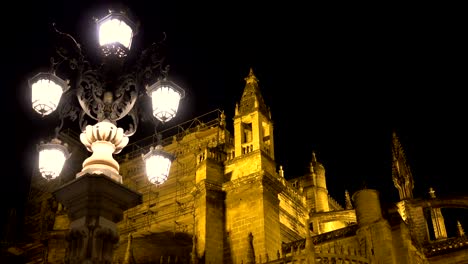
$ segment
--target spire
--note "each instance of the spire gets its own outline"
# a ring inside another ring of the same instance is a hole
[[[254,76],[253,70],[254,69],[250,68],[249,75],[245,78],[244,79],[246,82],[246,84],[251,84],[258,87],[258,80],[255,75]]]
[[[348,190],[345,190],[345,209],[353,209],[352,203],[351,200]]]
[[[395,187],[397,188],[399,192],[400,200],[410,199],[413,198],[413,193],[412,193],[414,186],[413,176],[412,175],[408,164],[406,158],[404,151],[398,138],[395,132],[393,132],[392,145],[392,154],[393,158],[392,165],[392,176]]]
[[[251,67],[248,76],[244,79],[246,82],[239,106],[238,110],[239,114],[247,114],[258,109],[265,117],[270,118],[270,113],[264,102],[264,100],[260,92],[258,83],[259,81],[253,72]]]
[[[457,233],[459,237],[464,237],[465,235],[464,229],[463,228],[459,220],[457,220]]]

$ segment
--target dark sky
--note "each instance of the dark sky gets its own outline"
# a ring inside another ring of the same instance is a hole
[[[439,196],[466,193],[466,185],[461,183],[466,176],[467,140],[466,66],[466,28],[461,26],[466,20],[456,12],[457,7],[427,6],[362,6],[330,4],[321,6],[303,1],[292,1],[263,4],[244,1],[220,2],[215,5],[192,0],[189,4],[173,1],[131,1],[125,4],[142,25],[134,41],[135,53],[162,38],[162,32],[166,32],[168,49],[167,60],[171,67],[170,76],[187,91],[177,119],[165,126],[171,126],[217,108],[224,109],[230,122],[233,116],[235,103],[239,101],[244,87],[244,79],[251,66],[260,82],[260,88],[275,123],[276,164],[283,165],[287,178],[307,173],[313,150],[326,169],[329,191],[339,202],[343,202],[345,188],[352,193],[363,186],[379,189],[385,201],[396,201],[398,194],[391,180],[391,133],[396,130],[405,149],[415,180],[415,196],[427,196],[428,187],[433,186]],[[26,80],[40,70],[48,68],[48,59],[51,54],[50,23],[55,22],[59,30],[72,34],[90,55],[95,51],[92,18],[105,16],[111,1],[48,1],[17,8],[18,18],[9,24],[11,32],[3,64],[8,66],[4,90],[16,91],[16,100],[7,100],[15,110],[14,117],[19,173],[13,173],[10,191],[17,195],[24,189],[24,175],[32,172],[33,151],[41,135],[51,134],[57,121],[47,121],[54,126],[45,126],[29,107],[30,93]]]

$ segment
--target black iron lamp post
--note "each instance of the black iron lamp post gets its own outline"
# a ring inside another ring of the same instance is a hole
[[[119,240],[116,223],[122,219],[124,211],[141,203],[141,195],[122,185],[122,177],[119,173],[119,164],[112,156],[119,153],[128,143],[130,136],[134,134],[138,126],[140,108],[137,101],[147,96],[151,97],[153,116],[161,122],[167,122],[176,115],[180,99],[184,97],[184,90],[167,79],[168,67],[164,67],[162,58],[159,53],[158,44],[154,44],[142,52],[140,56],[132,61],[127,61],[135,30],[134,24],[123,12],[110,12],[105,18],[96,21],[102,58],[102,63],[95,68],[85,59],[80,46],[73,37],[54,28],[58,43],[55,56],[51,59],[51,71],[39,73],[29,80],[32,94],[32,108],[43,117],[57,111],[61,122],[57,128],[55,138],[38,146],[39,154],[39,168],[41,175],[47,179],[53,179],[60,175],[63,164],[70,155],[66,146],[57,137],[65,118],[78,119],[81,130],[80,140],[92,155],[83,162],[81,171],[76,175],[76,179],[64,185],[54,192],[57,199],[68,208],[70,224],[68,263],[112,263],[113,245]],[[146,164],[148,179],[155,184],[162,184],[167,177],[173,157],[158,145],[143,157]],[[66,81],[60,77],[59,70],[67,68],[65,72],[73,77]],[[127,129],[117,126],[122,120],[126,120]],[[94,125],[88,125],[88,120],[93,120]]]

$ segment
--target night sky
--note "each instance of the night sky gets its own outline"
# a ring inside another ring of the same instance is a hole
[[[190,4],[168,1],[132,1],[126,5],[141,24],[140,31],[133,41],[133,52],[139,52],[166,33],[168,50],[166,58],[171,67],[169,76],[186,90],[186,97],[182,100],[178,117],[165,126],[172,126],[218,108],[226,112],[228,124],[232,119],[235,105],[240,99],[245,84],[244,79],[252,67],[258,79],[263,96],[272,113],[277,165],[283,165],[287,179],[307,173],[313,150],[325,167],[330,195],[344,205],[344,189],[352,193],[365,186],[380,190],[384,202],[397,202],[398,195],[391,178],[391,135],[394,130],[400,138],[415,179],[415,197],[426,197],[430,186],[435,187],[436,195],[467,194],[465,183],[468,140],[466,95],[466,31],[456,7],[426,6],[342,6],[335,4],[320,6],[302,1],[263,5],[242,1],[225,2],[213,5],[193,0]],[[104,17],[111,1],[48,1],[17,8],[18,20],[10,22],[5,60],[6,84],[1,90],[16,93],[15,100],[7,100],[8,114],[15,126],[15,164],[6,178],[9,183],[5,193],[17,198],[5,200],[10,205],[21,207],[35,160],[35,146],[42,137],[50,136],[59,120],[42,120],[30,108],[30,93],[26,80],[39,71],[47,69],[52,49],[50,25],[54,21],[59,29],[75,37],[88,55],[96,52],[93,17]],[[466,213],[463,220],[468,229]],[[72,128],[79,130],[77,122]]]

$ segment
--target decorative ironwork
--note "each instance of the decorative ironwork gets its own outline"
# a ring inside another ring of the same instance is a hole
[[[169,67],[164,65],[164,57],[160,48],[165,40],[165,33],[163,40],[152,45],[138,56],[128,56],[135,31],[135,25],[124,12],[109,11],[107,16],[96,22],[101,50],[100,63],[95,65],[86,59],[80,44],[69,34],[59,31],[53,23],[53,33],[56,45],[55,52],[50,61],[51,67],[50,72],[37,74],[29,82],[32,94],[32,108],[43,116],[48,115],[57,109],[60,123],[55,132],[57,136],[64,124],[64,119],[69,118],[73,121],[78,118],[81,131],[80,140],[93,155],[84,161],[82,170],[77,177],[90,173],[100,173],[120,182],[119,165],[112,155],[117,154],[127,145],[129,139],[137,130],[140,117],[144,120],[150,119],[145,104],[151,103],[153,116],[163,123],[169,121],[176,115],[180,100],[185,94],[183,89],[167,79]],[[162,149],[156,153],[167,159]],[[155,156],[150,162],[151,167],[157,166],[151,162],[158,160]],[[64,80],[59,76],[68,76],[69,80]],[[88,119],[92,120],[93,125],[88,125]],[[46,168],[55,171],[59,169]]]
[[[170,65],[164,65],[164,59],[162,47],[166,38],[165,33],[162,40],[151,45],[136,58],[129,56],[119,56],[113,53],[105,53],[100,65],[94,66],[86,59],[80,44],[69,34],[62,32],[53,24],[54,35],[56,43],[55,54],[51,59],[52,72],[67,73],[71,79],[66,81],[70,84],[70,88],[64,92],[58,108],[60,123],[58,130],[62,128],[65,119],[69,118],[73,121],[79,119],[80,130],[84,130],[88,123],[87,119],[91,118],[99,122],[107,120],[115,124],[124,117],[129,117],[124,123],[126,127],[125,134],[130,137],[137,131],[139,116],[143,119],[151,119],[147,116],[143,116],[145,111],[140,111],[144,103],[137,106],[138,98],[146,94],[145,88],[150,84],[167,78]],[[79,103],[78,107],[75,100]]]

